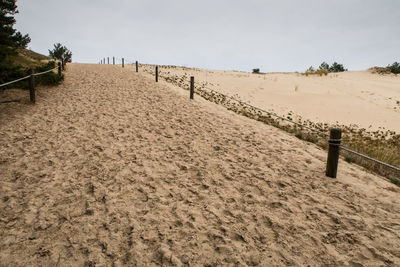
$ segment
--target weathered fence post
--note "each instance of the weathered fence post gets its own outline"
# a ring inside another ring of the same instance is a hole
[[[340,150],[341,138],[342,133],[341,129],[336,128],[332,128],[330,131],[330,138],[328,142],[329,144],[327,163],[326,170],[326,176],[333,178],[336,178],[338,165],[339,155]]]
[[[107,64],[109,64],[109,57],[107,57]]]
[[[155,69],[155,81],[158,82],[158,66],[156,66]]]
[[[194,78],[192,75],[190,78],[190,99],[194,99]]]
[[[124,58],[122,58],[122,66],[124,69]]]
[[[31,68],[30,73],[29,85],[30,97],[30,101],[33,103],[35,103],[35,95],[34,74],[34,70],[32,69]]]
[[[58,74],[61,78],[62,73],[61,75],[62,68],[61,65],[61,62],[58,62]]]
[[[136,61],[136,72],[138,72],[138,61]]]
[[[115,65],[115,57],[113,57],[113,65]]]

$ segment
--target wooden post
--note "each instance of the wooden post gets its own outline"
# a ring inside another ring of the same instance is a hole
[[[109,57],[107,57],[107,64],[109,64]]]
[[[124,58],[122,58],[122,66],[124,69]]]
[[[138,61],[136,61],[136,72],[138,72]]]
[[[329,144],[327,163],[326,170],[326,176],[333,178],[336,178],[338,165],[339,155],[340,150],[341,138],[342,133],[341,129],[336,128],[332,128],[330,131],[330,138],[328,142]]]
[[[58,74],[61,78],[62,73],[61,75],[62,68],[61,65],[61,62],[58,62]]]
[[[30,73],[29,85],[30,97],[30,101],[33,103],[35,103],[35,95],[34,78],[34,70],[32,69],[31,68]]]
[[[194,99],[194,78],[192,75],[190,78],[190,99]]]
[[[115,65],[115,57],[113,57],[113,65]]]
[[[155,81],[158,82],[158,66],[156,66],[155,69]]]

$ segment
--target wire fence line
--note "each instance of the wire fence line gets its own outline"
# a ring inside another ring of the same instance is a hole
[[[342,145],[340,145],[340,148],[350,153],[352,153],[359,156],[374,162],[385,166],[389,168],[393,169],[397,171],[400,171],[400,168],[397,167],[386,163],[370,157],[361,153],[358,152],[350,149]]]
[[[305,128],[311,131],[329,138],[329,134],[320,131],[303,124],[294,121],[284,117],[276,114],[276,113],[265,110],[257,107],[250,104],[237,99],[231,96],[222,93],[217,91],[210,88],[204,87],[204,89],[206,89],[212,92],[233,100],[243,105],[250,107],[254,109],[268,114],[274,116],[278,118],[294,124],[303,128]],[[400,171],[400,168],[389,164],[368,156],[366,155],[353,150],[342,145],[338,145],[340,148],[348,152],[374,162],[397,171]],[[329,141],[338,141],[332,139]]]

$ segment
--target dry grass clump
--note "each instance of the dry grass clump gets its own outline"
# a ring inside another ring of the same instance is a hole
[[[324,69],[320,69],[316,70],[307,70],[306,72],[302,73],[302,74],[306,76],[311,75],[316,75],[323,76],[323,75],[327,76],[329,72],[328,70]]]
[[[393,131],[388,130],[368,131],[355,125],[330,125],[326,123],[316,123],[309,120],[303,120],[299,115],[295,121],[307,126],[328,134],[330,128],[341,128],[343,137],[342,145],[363,154],[394,166],[400,166],[400,135]],[[328,149],[328,137],[314,133],[307,129],[280,119],[233,100],[222,95],[212,92],[205,88],[211,84],[207,83],[196,83],[195,88],[196,93],[205,99],[215,103],[219,104],[236,113],[262,122],[276,127],[292,134],[302,140],[316,144],[324,149]],[[342,150],[341,154],[347,162],[361,165],[367,169],[383,176],[395,184],[400,186],[400,172],[368,160],[349,152]],[[186,73],[182,76],[172,75],[168,72],[160,72],[159,77],[186,90],[190,89],[189,77]],[[145,71],[153,75],[155,74],[153,68],[145,69]],[[293,115],[290,111],[285,117],[293,121]],[[237,96],[236,99],[240,100]]]
[[[390,69],[391,68],[383,67],[373,67],[369,69],[368,69],[371,73],[376,74],[382,74],[380,75],[390,74],[392,73]]]

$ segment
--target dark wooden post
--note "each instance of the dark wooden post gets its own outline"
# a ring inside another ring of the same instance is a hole
[[[113,57],[113,65],[115,65],[115,57]]]
[[[158,66],[156,66],[155,69],[155,81],[158,82]]]
[[[61,78],[62,73],[61,75],[62,68],[61,65],[61,62],[58,62],[58,74]]]
[[[338,165],[339,155],[340,150],[341,138],[342,133],[341,129],[336,128],[332,128],[330,131],[330,138],[328,142],[329,144],[327,163],[326,170],[326,176],[333,178],[336,178]]]
[[[136,72],[138,72],[138,61],[136,61]]]
[[[34,70],[32,69],[31,68],[30,73],[29,85],[30,97],[30,101],[33,103],[35,103],[35,93],[34,76]]]
[[[109,64],[109,57],[107,57],[107,64]]]
[[[192,75],[190,78],[190,99],[194,99],[194,78]]]
[[[124,69],[124,58],[122,58],[122,66]]]

